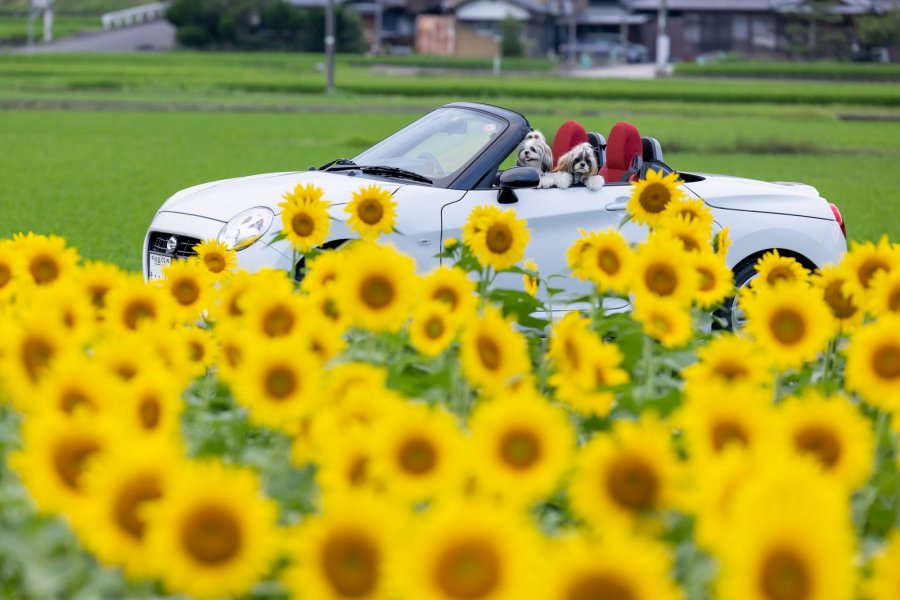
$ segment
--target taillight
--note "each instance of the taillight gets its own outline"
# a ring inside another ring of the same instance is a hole
[[[843,235],[844,235],[845,239],[847,238],[845,223],[839,210],[837,206],[833,203],[828,203],[836,220],[839,225]]]

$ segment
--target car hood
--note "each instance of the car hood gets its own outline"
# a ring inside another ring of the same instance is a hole
[[[226,222],[243,210],[255,206],[264,206],[270,208],[278,215],[281,211],[278,204],[283,201],[283,195],[301,184],[314,184],[324,189],[324,199],[329,200],[333,207],[351,202],[352,194],[368,183],[376,183],[393,194],[404,185],[384,180],[315,171],[296,172],[275,173],[223,180],[204,184],[182,190],[171,197],[160,207],[160,212],[174,212],[199,216]]]
[[[814,187],[805,184],[786,182],[769,182],[728,176],[709,174],[701,174],[705,180],[687,184],[688,188],[700,197],[709,205],[716,208],[747,211],[785,214],[833,220],[833,214],[827,202],[822,198]]]

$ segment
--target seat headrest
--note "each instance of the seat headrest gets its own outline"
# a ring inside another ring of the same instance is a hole
[[[641,137],[636,127],[632,124],[625,122],[617,122],[612,128],[609,135],[606,152],[606,162],[599,173],[608,181],[618,181],[631,166],[634,155],[643,156],[643,147]]]
[[[588,140],[594,148],[596,157],[597,159],[598,167],[603,165],[605,161],[607,143],[604,136],[596,132],[587,132]]]
[[[584,127],[575,121],[569,120],[562,124],[557,131],[552,143],[553,165],[555,168],[559,158],[577,145],[588,141],[587,133]]]
[[[655,161],[656,162],[663,162],[663,154],[660,142],[652,137],[642,137],[642,155],[645,162]]]

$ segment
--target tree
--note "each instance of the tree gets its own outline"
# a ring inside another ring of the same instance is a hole
[[[524,53],[524,47],[521,40],[522,26],[519,21],[511,17],[508,17],[500,22],[501,48],[501,55],[504,57],[521,57]]]
[[[900,43],[900,8],[881,15],[867,15],[860,17],[857,21],[859,41],[863,47],[868,48],[885,46]]]
[[[843,20],[842,16],[835,13],[833,9],[839,4],[838,0],[808,0],[800,5],[798,9],[790,15],[792,22],[786,26],[785,31],[789,40],[789,46],[792,53],[814,59],[820,58],[830,46],[831,54],[845,53],[850,49],[846,35],[832,28]]]

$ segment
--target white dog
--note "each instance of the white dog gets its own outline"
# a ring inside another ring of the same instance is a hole
[[[528,133],[518,147],[516,166],[529,166],[535,168],[541,173],[546,173],[551,171],[552,167],[552,150],[547,144],[544,135],[539,131],[533,131]]]
[[[539,187],[544,188],[556,187],[564,190],[575,183],[582,182],[590,191],[596,191],[602,188],[605,183],[604,177],[598,175],[598,166],[593,147],[590,143],[583,143],[574,147],[560,158],[555,169],[550,173],[542,176]]]

